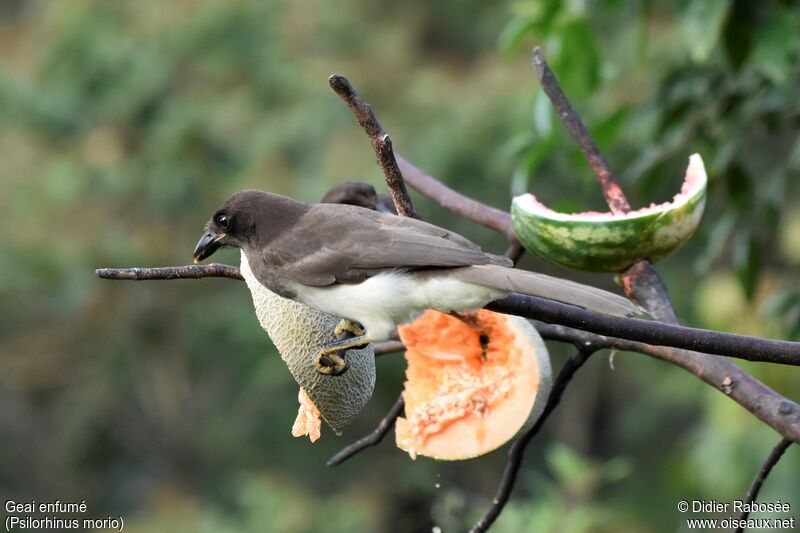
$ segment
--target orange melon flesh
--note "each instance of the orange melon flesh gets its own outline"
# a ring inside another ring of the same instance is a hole
[[[321,435],[321,416],[320,412],[302,387],[299,388],[298,399],[299,404],[298,413],[291,432],[294,437],[299,437],[308,436],[310,441],[313,443],[319,439]]]
[[[407,377],[403,394],[405,402],[405,418],[398,418],[396,425],[396,443],[413,457],[420,455],[449,460],[472,458],[498,448],[533,423],[540,414],[549,393],[551,373],[547,351],[536,330],[524,319],[482,310],[470,314],[476,328],[450,315],[430,310],[412,323],[399,328],[400,337],[406,347]],[[481,332],[489,342],[482,347]]]

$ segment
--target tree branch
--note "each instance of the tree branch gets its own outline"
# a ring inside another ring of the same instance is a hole
[[[513,294],[505,298],[487,304],[486,308],[494,311],[562,325],[598,334],[661,346],[665,346],[748,360],[800,366],[800,343],[796,342],[775,340],[668,324],[655,321],[609,316],[551,300],[518,294]],[[130,280],[181,279],[195,279],[205,277],[225,277],[242,280],[237,267],[215,264],[211,265],[191,265],[174,267],[114,269],[99,269],[95,272],[100,278]]]
[[[510,446],[507,459],[501,480],[491,505],[484,515],[471,529],[469,533],[478,533],[486,531],[494,522],[502,511],[507,503],[513,490],[518,473],[523,461],[525,448],[542,427],[550,415],[559,403],[566,388],[575,374],[595,351],[581,346],[573,356],[568,359],[560,371],[553,385],[545,407],[541,415],[534,425],[522,435]]]
[[[401,341],[397,340],[388,340],[386,341],[377,342],[372,344],[375,356],[377,357],[383,355],[397,352],[402,351],[406,348]]]
[[[346,78],[335,74],[329,77],[329,83],[332,88],[345,102],[369,138],[383,172],[398,213],[403,216],[420,218],[413,207],[405,185],[404,179],[394,155],[390,138],[380,125],[371,108],[358,94]]]
[[[385,417],[380,421],[376,429],[369,434],[361,438],[344,448],[329,459],[326,466],[337,466],[369,447],[379,444],[394,425],[397,418],[402,414],[405,404],[402,394],[401,394]]]
[[[605,158],[566,96],[546,61],[541,48],[535,47],[533,51],[533,64],[538,79],[557,112],[559,118],[582,151],[598,181],[611,212],[615,214],[624,214],[631,211],[631,207],[625,195]],[[666,287],[649,261],[644,258],[621,274],[622,283],[627,295],[642,305],[655,317],[662,321],[677,324],[678,320],[672,307]]]
[[[485,308],[495,311],[562,325],[594,333],[656,345],[665,346],[742,359],[800,366],[800,343],[761,338],[669,324],[656,321],[635,319],[606,315],[550,300],[518,294],[513,294],[502,299],[491,302]]]
[[[784,436],[794,435],[793,440],[800,443],[800,410],[795,403],[778,394],[757,379],[729,361],[686,350],[672,350],[649,354],[687,370],[705,382],[724,392],[778,432]],[[449,211],[494,229],[504,235],[513,229],[510,215],[478,201],[464,196],[443,185],[434,178],[425,174],[410,163],[400,157],[400,164],[407,179],[413,187]],[[644,304],[652,315],[665,322],[678,324],[663,282],[649,262],[639,262],[622,276],[628,294],[633,294],[636,300]],[[464,197],[469,201],[469,209],[462,208]],[[632,271],[640,269],[644,271],[640,275]],[[730,387],[731,380],[736,386]]]
[[[187,279],[197,279],[209,277],[222,277],[244,281],[238,267],[230,265],[215,263],[210,264],[158,267],[106,268],[96,269],[95,273],[99,278],[118,280],[164,280]]]
[[[724,359],[696,352],[604,336],[559,325],[534,321],[535,326],[544,339],[583,344],[589,346],[641,353],[673,364],[689,372],[727,395],[785,438],[800,443],[800,404],[786,398],[764,384],[736,365]]]
[[[754,503],[765,480],[792,442],[786,439],[782,439],[773,449],[765,460],[755,477],[743,501],[747,504]],[[748,510],[741,513],[739,517],[740,523],[744,523],[749,516],[750,511]],[[741,525],[736,529],[736,533],[741,533],[744,529]]]
[[[495,208],[463,195],[445,185],[441,182],[426,174],[400,155],[397,155],[397,161],[405,179],[409,185],[422,194],[428,197],[449,212],[463,217],[490,228],[504,235],[511,244],[518,242],[509,213]]]
[[[607,162],[578,115],[567,98],[546,61],[541,48],[537,46],[533,50],[533,63],[536,74],[543,89],[551,101],[560,119],[581,150],[588,161],[592,170],[599,180],[604,195],[613,214],[624,214],[631,211],[631,207],[614,175],[611,171]]]

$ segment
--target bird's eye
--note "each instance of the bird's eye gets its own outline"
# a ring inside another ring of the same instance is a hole
[[[224,214],[218,214],[215,219],[216,224],[222,229],[226,231],[230,229],[231,222],[231,218],[227,215],[223,213]]]

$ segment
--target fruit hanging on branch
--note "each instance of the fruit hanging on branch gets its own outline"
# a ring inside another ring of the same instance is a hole
[[[642,259],[657,260],[667,256],[682,246],[692,236],[700,221],[705,205],[707,178],[703,161],[697,153],[690,157],[685,179],[680,193],[671,201],[622,214],[591,212],[570,214],[555,212],[538,201],[533,194],[524,194],[513,199],[511,212],[515,231],[523,247],[549,261],[579,270],[602,272],[620,272]]]
[[[533,424],[541,414],[550,391],[552,374],[548,352],[539,334],[527,320],[518,317],[480,310],[461,319],[435,311],[428,311],[412,323],[399,328],[400,337],[406,346],[407,378],[403,395],[405,402],[405,418],[398,418],[396,424],[396,443],[413,457],[420,455],[443,460],[469,459],[489,452],[501,446]]]
[[[294,378],[306,394],[300,393],[300,411],[292,433],[296,436],[309,435],[312,441],[319,437],[318,422],[314,418],[320,414],[338,436],[370,399],[375,385],[375,370],[374,351],[371,346],[345,352],[349,370],[340,376],[322,374],[316,370],[315,357],[320,348],[335,340],[332,332],[341,319],[314,310],[298,302],[284,298],[268,290],[256,280],[251,271],[247,260],[242,252],[240,270],[251,292],[256,313],[261,326],[268,334]]]

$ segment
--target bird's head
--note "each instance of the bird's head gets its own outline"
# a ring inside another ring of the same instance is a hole
[[[222,207],[215,211],[206,226],[206,231],[198,242],[193,253],[193,259],[196,264],[209,257],[217,250],[222,247],[235,247],[242,248],[256,235],[257,217],[267,215],[269,211],[269,202],[274,195],[259,191],[247,190],[236,193],[224,203]]]

